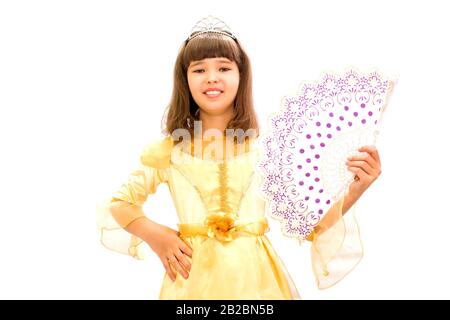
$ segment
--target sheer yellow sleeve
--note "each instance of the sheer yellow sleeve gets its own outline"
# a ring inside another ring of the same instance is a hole
[[[311,252],[312,265],[316,280],[319,289],[325,289],[331,287],[347,275],[359,262],[363,255],[363,250],[359,232],[359,228],[356,219],[354,209],[355,205],[343,215],[342,210],[345,196],[333,205],[307,240],[312,241]]]
[[[137,237],[129,233],[123,229],[133,221],[143,216],[142,206],[145,202],[149,194],[155,193],[158,185],[163,182],[167,182],[167,173],[165,169],[169,167],[173,141],[170,136],[162,140],[148,145],[144,150],[140,158],[140,163],[139,168],[131,173],[128,179],[110,199],[102,202],[97,208],[97,224],[101,234],[101,242],[107,248],[121,253],[128,254],[138,259],[143,259],[143,241]],[[113,207],[122,207],[124,210],[114,210],[114,215],[111,209]],[[133,207],[134,210],[125,210],[128,207]]]

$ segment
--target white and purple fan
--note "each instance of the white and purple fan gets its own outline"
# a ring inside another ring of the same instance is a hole
[[[302,84],[297,95],[284,97],[281,110],[270,117],[270,127],[268,133],[261,138],[262,155],[257,166],[263,177],[262,193],[270,205],[270,214],[282,223],[283,234],[303,241],[319,222],[321,218],[335,202],[341,198],[354,178],[354,174],[347,170],[345,163],[349,155],[357,154],[360,146],[375,144],[379,124],[393,83],[376,72],[364,74],[351,69],[343,74],[325,74],[320,81]]]

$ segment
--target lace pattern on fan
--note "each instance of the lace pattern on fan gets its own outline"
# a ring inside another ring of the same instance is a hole
[[[283,232],[288,236],[304,240],[331,206],[344,194],[354,177],[346,168],[345,163],[347,156],[357,153],[357,149],[363,145],[374,144],[379,120],[385,104],[390,81],[375,72],[364,74],[351,69],[341,75],[328,73],[317,82],[303,83],[297,95],[284,97],[280,111],[270,117],[270,132],[261,138],[262,156],[257,166],[263,177],[262,194],[270,204],[270,214],[282,223]]]

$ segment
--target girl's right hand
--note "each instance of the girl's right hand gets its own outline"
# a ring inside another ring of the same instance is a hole
[[[166,226],[154,223],[151,234],[151,239],[147,240],[146,241],[151,248],[159,257],[162,262],[165,269],[171,280],[175,282],[176,274],[170,265],[187,280],[191,268],[191,264],[186,256],[192,258],[192,249],[178,236],[178,232]]]

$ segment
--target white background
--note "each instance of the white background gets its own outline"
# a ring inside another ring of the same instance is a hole
[[[263,130],[268,115],[278,110],[283,95],[295,93],[301,80],[315,80],[326,70],[342,71],[350,65],[364,71],[375,68],[399,80],[384,121],[378,147],[382,158],[383,174],[358,202],[358,214],[365,250],[364,258],[354,271],[332,289],[317,290],[311,270],[308,246],[300,247],[296,241],[282,237],[277,221],[271,219],[268,236],[287,267],[304,299],[448,299],[450,281],[448,185],[449,91],[450,54],[448,36],[450,25],[444,1],[269,1],[0,1],[0,299],[55,299],[157,299],[164,271],[156,255],[143,262],[109,251],[100,245],[95,222],[95,204],[116,190],[136,165],[143,145],[160,135],[160,121],[171,94],[173,66],[178,49],[196,21],[211,14],[223,19],[240,38],[252,61],[256,107]],[[177,221],[167,187],[163,184],[146,204],[146,212],[154,220],[174,227]]]

